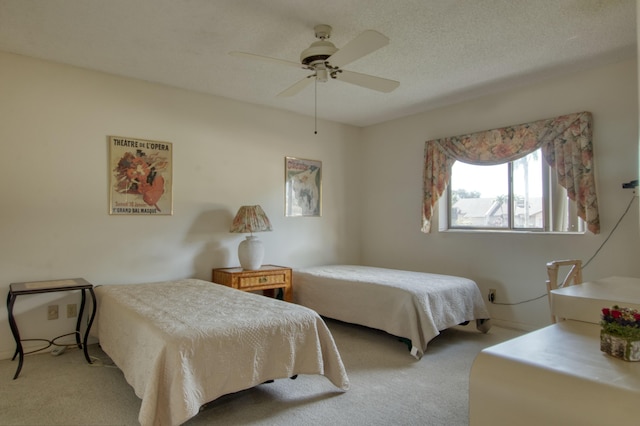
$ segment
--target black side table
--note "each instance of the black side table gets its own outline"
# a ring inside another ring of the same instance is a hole
[[[88,363],[92,363],[87,350],[87,341],[90,329],[96,314],[96,298],[93,289],[93,285],[82,278],[75,278],[62,280],[30,282],[11,283],[7,298],[7,305],[9,324],[16,343],[16,350],[12,359],[13,361],[19,354],[19,363],[13,379],[17,379],[23,365],[24,355],[43,350],[55,344],[57,339],[74,334],[78,348],[83,348],[85,357]],[[17,324],[13,315],[13,307],[16,300],[17,296],[21,295],[54,292],[70,291],[81,290],[81,303],[75,332],[62,335],[57,337],[52,340],[42,339],[27,339],[21,340]],[[80,340],[80,330],[86,298],[85,291],[88,290],[92,298],[92,303],[93,307],[85,333],[83,341]],[[22,341],[43,341],[49,343],[45,347],[25,353],[22,346]]]

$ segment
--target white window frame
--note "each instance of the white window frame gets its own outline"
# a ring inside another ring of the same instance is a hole
[[[508,167],[509,192],[508,196],[509,200],[508,205],[509,227],[450,226],[451,218],[451,202],[452,192],[450,183],[446,190],[446,196],[441,198],[439,204],[439,224],[438,228],[440,232],[491,232],[526,233],[583,234],[586,230],[585,222],[577,216],[577,210],[576,203],[568,199],[565,188],[558,184],[555,171],[545,161],[541,161],[542,173],[543,228],[514,228],[513,203],[514,199],[513,194],[513,160]],[[452,182],[453,176],[453,170],[450,174]]]

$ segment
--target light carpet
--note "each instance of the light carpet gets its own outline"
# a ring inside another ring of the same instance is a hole
[[[295,380],[283,379],[233,394],[224,396],[206,405],[197,416],[184,425],[333,425],[443,425],[452,426],[468,424],[468,387],[470,368],[478,352],[484,348],[521,335],[521,331],[494,327],[486,334],[479,333],[473,324],[448,329],[429,343],[425,356],[418,361],[409,354],[407,346],[396,338],[383,332],[332,320],[326,320],[342,356],[351,384],[351,389],[343,393],[322,376],[300,376]],[[18,361],[0,360],[0,425],[136,425],[140,402],[122,374],[98,346],[93,344],[88,351],[98,361],[92,365],[87,364],[81,350],[71,348],[57,358],[47,353],[26,356],[21,374],[17,380],[12,380]]]

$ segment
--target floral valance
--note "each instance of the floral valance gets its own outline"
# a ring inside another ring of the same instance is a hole
[[[422,231],[426,233],[430,232],[430,224],[434,207],[449,183],[451,167],[456,160],[478,165],[495,165],[517,160],[540,148],[545,160],[556,172],[559,184],[566,188],[569,198],[576,202],[578,214],[587,224],[588,229],[596,235],[600,230],[593,164],[592,135],[592,115],[588,112],[581,112],[538,121],[464,135],[427,141],[425,147],[425,165],[423,177],[423,210]]]

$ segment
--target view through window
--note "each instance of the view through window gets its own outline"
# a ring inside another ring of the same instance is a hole
[[[498,165],[473,165],[457,161],[453,164],[448,194],[448,221],[450,229],[487,229],[531,231],[575,232],[584,232],[584,224],[577,216],[575,206],[568,198],[566,190],[555,182],[555,175],[542,157],[540,149],[522,158],[511,162]]]

